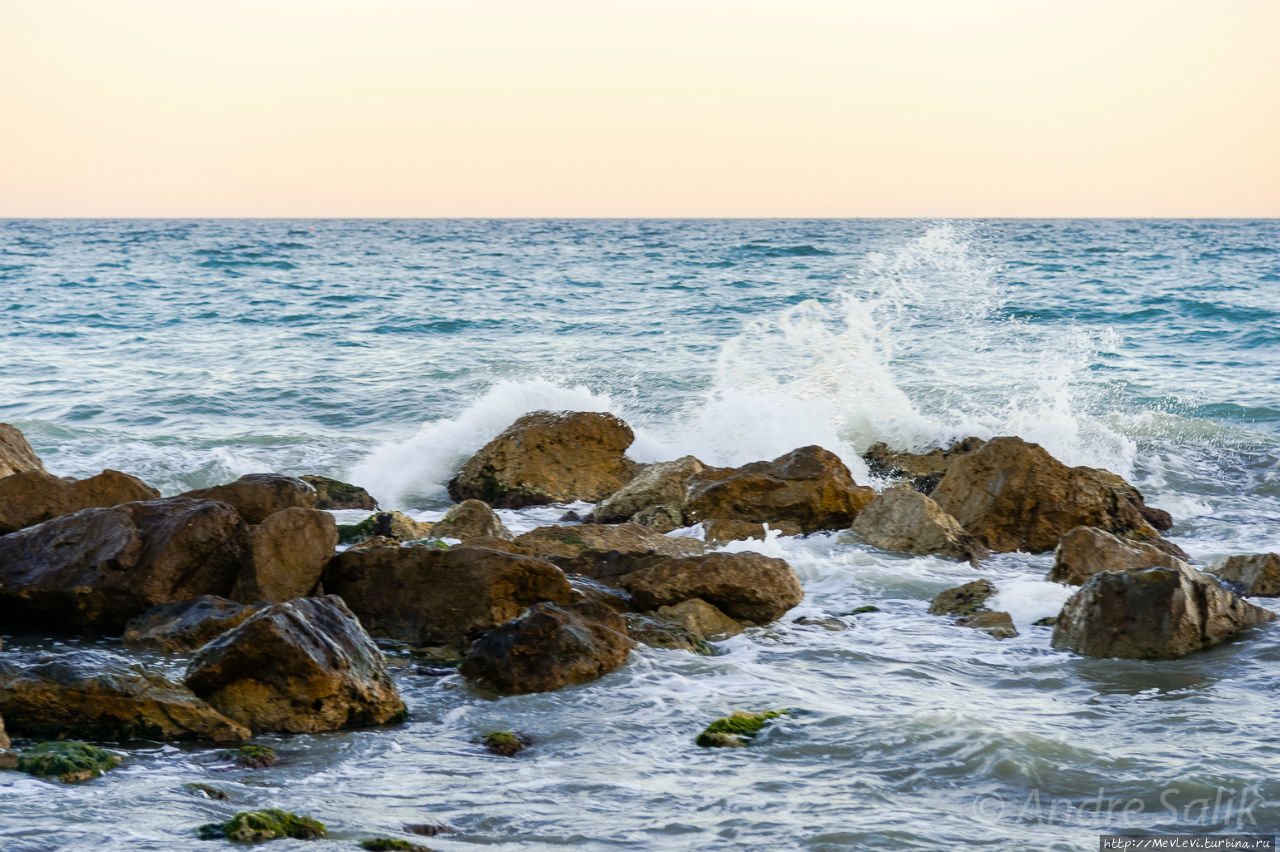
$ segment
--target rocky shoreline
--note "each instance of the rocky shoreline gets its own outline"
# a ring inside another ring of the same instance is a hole
[[[1067,466],[1021,438],[968,439],[950,448],[912,455],[876,445],[866,455],[875,472],[900,483],[881,492],[857,483],[837,456],[816,445],[735,468],[714,468],[691,456],[644,466],[626,457],[634,435],[616,416],[586,412],[535,412],[519,419],[466,462],[448,485],[456,505],[433,525],[390,512],[375,512],[360,524],[338,527],[330,509],[377,509],[363,489],[326,478],[254,474],[227,484],[165,498],[137,478],[113,470],[77,481],[48,474],[17,428],[0,425],[0,627],[80,637],[122,636],[124,647],[192,656],[181,679],[169,679],[121,653],[91,648],[46,653],[0,651],[0,724],[30,747],[0,754],[0,765],[76,783],[114,768],[120,752],[67,751],[69,741],[185,740],[236,745],[266,732],[288,734],[396,724],[407,714],[379,643],[400,643],[432,666],[449,668],[493,695],[542,692],[591,681],[625,665],[633,642],[713,655],[718,640],[777,621],[804,598],[799,576],[787,562],[748,550],[716,550],[734,540],[848,529],[872,547],[981,564],[994,552],[1054,553],[1049,580],[1081,587],[1063,607],[1045,644],[1087,656],[1172,659],[1224,641],[1276,616],[1242,598],[1280,591],[1280,556],[1244,553],[1209,573],[1163,536],[1173,519],[1147,504],[1136,488],[1109,471]],[[986,609],[997,587],[980,579],[936,596],[929,612],[1001,639],[1017,634],[1009,614]],[[241,840],[323,835],[301,817],[278,812],[241,812],[201,835]],[[595,503],[589,515],[514,536],[492,510],[575,502]],[[743,746],[782,711],[774,707],[710,724],[698,744]],[[698,526],[702,539],[665,533]]]

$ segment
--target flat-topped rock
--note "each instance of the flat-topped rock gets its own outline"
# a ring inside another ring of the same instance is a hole
[[[1093,527],[1077,527],[1067,532],[1060,541],[1054,552],[1054,564],[1047,577],[1048,581],[1080,586],[1090,577],[1100,572],[1160,567],[1172,568],[1185,565],[1184,561],[1149,543],[1124,539]]]
[[[191,499],[215,500],[231,505],[248,524],[260,524],[270,515],[287,508],[315,508],[318,494],[313,486],[298,478],[271,473],[247,474],[230,483],[187,492],[179,496]]]
[[[118,471],[108,469],[97,475],[81,480],[57,477],[42,470],[23,471],[0,479],[0,534],[11,532],[89,508],[108,507],[128,502],[149,500],[161,497],[158,491],[135,477]]]
[[[953,559],[976,562],[988,554],[986,549],[969,534],[955,518],[945,512],[929,497],[912,489],[892,488],[877,496],[854,520],[852,530],[873,546],[883,549],[925,555],[936,555]]]

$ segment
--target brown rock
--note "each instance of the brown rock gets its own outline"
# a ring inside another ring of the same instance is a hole
[[[451,538],[466,542],[474,539],[492,538],[509,540],[513,538],[491,507],[482,501],[473,499],[464,501],[452,507],[441,521],[434,524],[431,529],[431,536],[438,538]]]
[[[667,619],[659,617],[652,613],[623,612],[622,614],[629,637],[634,641],[648,646],[670,650],[679,650],[707,656],[715,655],[716,650],[709,642],[685,628]]]
[[[434,537],[433,523],[416,521],[398,511],[376,513],[356,524],[339,526],[338,531],[341,543],[361,543],[370,539],[387,538],[399,542],[420,540]]]
[[[0,750],[7,750],[11,745],[11,740],[7,734],[2,716],[0,716]],[[0,765],[0,769],[9,769],[16,768],[16,761],[13,766],[6,766]]]
[[[109,469],[84,480],[57,477],[42,470],[25,471],[0,479],[0,534],[11,532],[87,508],[108,507],[127,502],[158,498],[160,493],[133,476]]]
[[[1215,574],[1223,580],[1239,585],[1246,596],[1280,597],[1280,555],[1273,553],[1261,554],[1232,556],[1214,570]]]
[[[907,480],[913,489],[929,495],[937,486],[951,461],[958,457],[979,449],[986,442],[976,437],[969,437],[953,445],[949,449],[935,448],[924,453],[893,451],[883,442],[873,443],[863,455],[873,476]]]
[[[630,522],[643,526],[657,533],[667,533],[686,526],[682,508],[674,504],[652,506],[636,513],[631,517]]]
[[[190,662],[185,682],[190,689],[227,716],[253,731],[310,732],[389,723],[403,719],[406,711],[387,670],[385,659],[341,598],[331,595],[318,598],[303,598],[270,606],[203,647]]]
[[[502,693],[515,694],[550,691],[569,685],[593,680],[621,666],[626,660],[631,646],[622,617],[613,609],[600,603],[588,602],[569,606],[547,603],[534,604],[525,614],[490,631],[477,640],[460,668],[461,673]]]
[[[518,616],[526,607],[540,601],[571,602],[573,593],[563,573],[550,563],[535,558],[464,545],[443,549],[424,547],[374,547],[347,551],[336,556],[325,571],[324,588],[328,593],[341,596],[372,633],[424,646],[453,644],[461,647],[473,636]]]
[[[932,554],[975,563],[987,554],[986,549],[969,535],[956,519],[946,513],[928,496],[911,489],[891,488],[882,493],[860,512],[851,528],[873,546],[881,549],[920,554]]]
[[[1159,534],[1149,525],[1128,497],[1117,490],[1115,474],[1086,467],[1067,468],[1039,446],[1014,437],[1001,437],[990,440],[979,450],[956,458],[932,496],[938,505],[988,548],[998,552],[1021,550],[1036,553],[1051,550],[1065,533],[1077,526],[1092,526],[1132,538],[1159,540]]]
[[[159,604],[126,624],[122,640],[126,646],[136,648],[153,648],[171,653],[180,653],[195,650],[225,632],[237,626],[260,608],[249,606],[221,597],[206,595],[191,601]]]
[[[221,714],[184,687],[151,673],[119,656],[101,651],[81,651],[43,656],[21,661],[9,659],[0,662],[0,708],[13,728],[25,736],[49,739],[68,737],[77,739],[114,740],[142,739],[175,740],[241,741],[250,737],[249,731]]]
[[[271,514],[259,525],[253,528],[251,536],[252,560],[242,568],[228,597],[246,604],[262,602],[278,603],[309,595],[315,590],[338,542],[337,526],[332,515],[322,510],[293,507]]]
[[[995,586],[990,580],[980,579],[967,584],[941,592],[932,599],[928,613],[935,615],[971,616],[986,610],[986,601],[998,592]]]
[[[322,510],[341,510],[356,509],[373,511],[379,508],[376,500],[363,488],[331,478],[317,475],[304,475],[297,478],[312,486],[316,492],[315,508]]]
[[[619,577],[618,582],[631,593],[634,604],[638,610],[652,610],[681,603],[692,598],[699,598],[713,605],[732,618],[761,624],[771,622],[802,601],[803,590],[792,568],[784,561],[753,552],[711,553],[700,556],[678,557],[649,556],[629,560],[631,570]]]
[[[674,461],[656,463],[647,466],[627,483],[600,503],[591,514],[591,520],[598,523],[616,523],[628,521],[636,514],[655,507],[666,506],[679,508],[683,506],[690,479],[707,468],[694,456],[685,456]]]
[[[765,541],[767,533],[765,524],[739,520],[713,519],[702,521],[701,525],[703,529],[706,542],[712,546],[721,546],[732,541],[753,539]],[[776,529],[784,536],[797,536],[802,534],[802,530],[798,523],[790,521],[781,521],[767,524],[769,529]]]
[[[0,478],[27,471],[39,471],[44,469],[42,463],[19,429],[7,423],[0,423]]]
[[[955,623],[958,625],[978,629],[998,639],[1013,638],[1019,635],[1009,613],[984,610],[967,617],[961,618]]]
[[[1114,571],[1158,567],[1175,567],[1186,564],[1181,560],[1148,543],[1125,540],[1099,529],[1091,527],[1077,527],[1065,534],[1055,550],[1054,563],[1047,577],[1048,581],[1080,586],[1091,576],[1102,571]]]
[[[665,536],[636,524],[627,523],[622,525],[600,524],[586,524],[571,526],[543,526],[517,537],[514,543],[526,552],[554,563],[565,571],[607,581],[628,568],[617,568],[621,558],[656,554],[671,556],[695,555],[706,551],[705,544],[693,538]]]
[[[375,536],[351,545],[348,549],[353,550],[374,547],[398,547],[402,545],[399,540],[385,536]]]
[[[1169,660],[1224,641],[1250,625],[1276,620],[1273,613],[1244,601],[1218,585],[1211,577],[1184,565],[1123,571],[1107,571],[1095,574],[1065,603],[1054,630],[1052,645],[1090,656]]]
[[[707,640],[719,640],[740,634],[743,630],[743,626],[716,607],[699,598],[692,598],[672,606],[661,606],[656,611],[656,615],[678,625],[698,637]]]
[[[315,508],[318,493],[311,485],[297,478],[272,473],[247,474],[230,483],[188,492],[178,496],[194,499],[216,500],[231,505],[248,524],[261,524],[268,516],[287,508]]]
[[[771,523],[793,521],[807,534],[818,530],[847,528],[859,511],[875,498],[874,489],[856,485],[844,464],[832,453],[815,445],[795,450],[770,462],[754,462],[739,468],[705,470],[691,479],[685,510],[686,519],[691,522],[713,519],[730,519]]]
[[[632,431],[623,421],[609,414],[586,412],[559,412],[539,411],[524,415],[467,461],[448,486],[452,500],[479,499],[497,508],[513,508],[559,502],[601,501],[625,485],[636,472],[636,464],[623,455],[634,439]]]

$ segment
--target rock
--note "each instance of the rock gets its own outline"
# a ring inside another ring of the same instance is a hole
[[[277,765],[280,761],[278,753],[270,747],[253,744],[247,744],[234,751],[224,752],[223,756],[232,760],[239,766],[245,768],[267,768]]]
[[[630,522],[647,528],[658,533],[667,533],[685,526],[683,511],[680,506],[672,504],[649,507],[636,513],[631,517]]]
[[[223,801],[229,801],[232,797],[223,790],[201,782],[190,782],[183,785],[183,789],[195,796],[212,800]]]
[[[1150,659],[1171,659],[1223,642],[1249,625],[1273,621],[1277,617],[1269,611],[1246,602],[1219,586],[1212,578],[1186,565],[1121,571],[1105,571],[1092,575],[1064,605],[1054,630],[1052,646],[1090,656]]]
[[[633,640],[651,647],[673,650],[680,650],[707,656],[715,655],[716,651],[705,639],[668,619],[649,614],[627,612],[622,613],[628,636]]]
[[[960,456],[977,450],[986,442],[976,437],[970,437],[958,442],[947,449],[935,448],[924,453],[901,452],[892,450],[883,442],[873,443],[862,456],[873,476],[907,480],[911,488],[925,494],[930,494],[937,486],[951,461]]]
[[[740,634],[743,630],[743,626],[716,607],[699,598],[692,598],[671,606],[661,606],[656,611],[656,615],[678,625],[698,637],[707,640],[720,640]]]
[[[252,560],[240,571],[229,597],[243,603],[282,602],[311,594],[315,589],[329,560],[333,557],[338,540],[337,525],[332,515],[322,510],[292,507],[271,514],[251,531]]]
[[[452,507],[442,520],[433,525],[431,532],[432,536],[438,538],[451,538],[466,542],[474,539],[489,538],[509,540],[513,538],[491,507],[482,501],[473,499],[464,501]]]
[[[432,852],[428,848],[405,840],[385,837],[376,837],[360,840],[360,847],[367,852]]]
[[[98,777],[120,765],[121,760],[118,756],[83,742],[65,741],[41,743],[25,751],[20,757],[16,769],[38,777],[53,777],[65,783],[77,783]]]
[[[793,620],[792,623],[804,626],[820,627],[831,632],[840,632],[845,630],[847,626],[843,620],[836,616],[802,616]]]
[[[643,611],[675,605],[696,597],[713,605],[732,618],[762,624],[774,621],[803,600],[803,590],[795,573],[785,561],[753,552],[711,553],[700,556],[678,557],[650,556],[629,560],[631,570],[619,577],[618,583],[630,592],[636,608]]]
[[[285,838],[310,840],[328,837],[326,827],[315,819],[276,809],[266,809],[257,811],[239,812],[225,823],[204,825],[199,828],[198,835],[202,840],[225,839],[239,843],[253,843]]]
[[[1102,571],[1114,571],[1156,567],[1176,567],[1186,563],[1149,543],[1125,540],[1100,529],[1081,526],[1068,531],[1061,539],[1054,553],[1054,564],[1047,577],[1048,581],[1080,586],[1091,576]]]
[[[804,533],[798,523],[790,521],[784,521],[765,524],[738,520],[714,519],[701,521],[706,542],[713,546],[721,546],[732,541],[749,539],[766,540],[768,530],[777,529],[782,536],[797,536]]]
[[[178,496],[191,499],[214,500],[231,505],[247,523],[257,525],[276,512],[289,508],[315,508],[317,497],[316,489],[302,479],[271,473],[244,475],[233,482],[208,488],[186,492]]]
[[[325,572],[324,585],[327,592],[341,596],[373,633],[421,646],[454,645],[461,649],[471,637],[516,617],[527,607],[542,600],[568,604],[573,598],[567,578],[556,566],[536,558],[465,545],[442,550],[419,547],[350,549],[334,558]]]
[[[224,716],[181,685],[170,682],[117,655],[101,651],[78,651],[68,653],[0,662],[0,710],[12,727],[25,736],[54,738],[72,736],[100,740],[198,740],[234,743],[248,738],[249,731]]]
[[[89,508],[108,507],[123,503],[158,498],[160,493],[135,477],[108,468],[98,475],[82,480],[58,477],[40,470],[22,472],[0,479],[0,534],[12,532],[58,517]]]
[[[3,716],[0,714],[0,750],[10,749],[11,741],[7,734],[4,723]]]
[[[341,543],[361,543],[372,538],[388,538],[399,542],[425,539],[433,536],[433,524],[426,522],[418,522],[397,511],[377,513],[354,525],[339,525],[337,529]]]
[[[763,713],[749,713],[741,711],[736,711],[730,715],[716,720],[706,727],[696,738],[696,744],[702,747],[743,747],[756,737],[771,720],[786,715],[779,711],[770,711]]]
[[[1146,506],[1144,497],[1137,488],[1129,483],[1120,476],[1108,471],[1099,471],[1107,482],[1112,485],[1119,494],[1129,501],[1144,519],[1155,529],[1159,531],[1166,531],[1174,525],[1171,515],[1166,511]],[[1185,554],[1171,551],[1171,555],[1179,556],[1185,560]]]
[[[990,580],[980,579],[967,584],[941,592],[932,599],[928,613],[935,615],[970,616],[986,610],[986,601],[998,592],[995,586]]]
[[[365,510],[374,511],[379,508],[377,501],[363,488],[331,478],[317,475],[304,475],[297,478],[312,486],[316,492],[315,508],[322,510]]]
[[[998,639],[1013,638],[1019,635],[1009,613],[984,610],[967,617],[961,618],[955,623],[959,626],[963,626],[981,630]]]
[[[404,824],[402,827],[404,831],[415,834],[429,837],[444,834],[454,833],[457,829],[447,824],[441,823],[420,823],[418,824]]]
[[[1036,553],[1052,550],[1065,533],[1077,526],[1091,526],[1131,538],[1155,541],[1161,538],[1117,485],[1124,481],[1109,472],[1085,467],[1069,468],[1051,456],[1041,447],[1014,437],[994,438],[977,450],[954,459],[932,497],[970,533],[991,550],[1001,552],[1020,550]]]
[[[401,543],[399,540],[385,536],[376,536],[362,541],[358,543],[350,545],[349,550],[353,550],[374,547],[400,547]]]
[[[832,453],[815,445],[793,451],[770,462],[754,462],[739,468],[707,469],[691,478],[684,516],[690,523],[713,519],[727,519],[774,523],[793,521],[807,534],[820,530],[848,528],[859,511],[875,498],[874,489],[856,485],[846,466]]]
[[[510,731],[495,731],[487,734],[483,737],[482,741],[487,750],[494,754],[502,756],[513,756],[528,747],[529,743],[525,738],[518,734]]]
[[[173,498],[84,510],[0,537],[0,617],[11,623],[57,629],[119,631],[128,620],[161,603],[190,600],[205,594],[226,596],[242,566],[250,560],[249,529],[230,506],[216,502]]]
[[[195,650],[223,633],[237,626],[260,608],[246,605],[219,596],[205,595],[191,601],[160,604],[126,623],[122,643],[131,648],[152,648],[171,653],[180,653]]]
[[[1251,555],[1239,555],[1230,557],[1214,569],[1214,573],[1221,579],[1236,584],[1242,588],[1244,595],[1270,597],[1280,596],[1280,555],[1273,553]]]
[[[476,640],[460,668],[462,674],[507,695],[549,691],[598,678],[623,665],[632,646],[622,617],[611,608],[596,601],[570,605],[542,603],[532,605],[525,614],[486,633]]]
[[[514,543],[526,552],[552,562],[567,572],[578,573],[596,579],[607,580],[616,574],[615,565],[624,557],[655,555],[680,556],[702,554],[706,549],[705,544],[693,538],[665,536],[636,524],[627,523],[619,525],[599,524],[586,524],[574,526],[543,526],[517,537]]]
[[[967,533],[957,520],[945,512],[929,497],[917,491],[903,488],[891,488],[882,493],[860,512],[851,528],[873,546],[881,549],[927,555],[936,555],[975,563],[987,555],[986,549]]]
[[[639,512],[661,506],[672,507],[677,510],[683,507],[689,483],[693,476],[705,470],[706,466],[693,456],[685,456],[674,461],[656,463],[647,466],[627,483],[600,503],[592,512],[590,518],[594,523],[618,523],[628,521]]]
[[[0,423],[0,478],[28,471],[39,471],[44,469],[42,463],[19,429],[7,423]]]
[[[340,597],[330,595],[320,598],[304,598],[269,606],[203,647],[190,662],[185,682],[190,689],[224,714],[257,734],[265,731],[310,732],[381,724],[403,720],[406,710],[387,671],[385,659]]]
[[[635,437],[626,423],[610,414],[587,412],[559,412],[539,411],[524,415],[467,461],[447,486],[452,500],[478,499],[498,508],[520,508],[525,506],[578,501],[599,502],[620,489],[636,474],[636,464],[624,456]]]

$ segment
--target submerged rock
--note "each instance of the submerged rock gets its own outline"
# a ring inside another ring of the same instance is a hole
[[[1062,537],[1054,552],[1054,564],[1047,577],[1048,581],[1080,586],[1090,577],[1100,572],[1157,567],[1175,568],[1187,564],[1182,560],[1149,543],[1126,540],[1094,527],[1075,527]]]
[[[707,468],[697,459],[690,455],[673,461],[663,462],[648,465],[627,483],[600,503],[591,513],[590,520],[596,523],[618,523],[630,520],[638,513],[658,507],[666,507],[678,514],[682,511],[690,480]],[[684,525],[680,523],[671,529]]]
[[[706,542],[712,546],[721,546],[733,541],[752,539],[757,540],[765,540],[769,530],[777,530],[782,536],[797,536],[803,533],[799,524],[791,521],[783,521],[767,523],[760,523],[738,520],[715,519],[702,521],[701,524]]]
[[[792,520],[805,534],[817,531],[847,528],[856,516],[876,495],[872,488],[857,485],[845,466],[836,455],[820,447],[810,446],[794,450],[772,461],[753,462],[739,468],[707,469],[691,478],[684,514],[690,522],[724,519],[774,523]]]
[[[894,488],[882,493],[860,512],[851,528],[873,546],[884,550],[899,551],[924,555],[936,555],[975,563],[987,554],[986,549],[967,533],[957,520],[945,512],[928,496],[910,489]]]
[[[326,565],[334,554],[338,539],[337,527],[332,514],[316,509],[290,507],[271,514],[251,531],[252,559],[241,570],[229,595],[232,599],[248,604],[261,602],[278,603],[309,595],[316,589]]]
[[[1263,554],[1231,556],[1213,569],[1214,573],[1223,580],[1237,585],[1243,589],[1243,593],[1248,596],[1271,597],[1280,596],[1280,554],[1267,553]]]
[[[452,507],[442,520],[432,526],[431,533],[433,537],[457,539],[465,543],[471,540],[485,538],[508,540],[514,538],[489,505],[479,500],[470,499],[462,502]]]
[[[643,557],[629,562],[631,570],[619,577],[618,583],[631,594],[635,607],[640,610],[653,610],[697,598],[713,605],[731,618],[761,624],[774,621],[803,600],[803,589],[793,569],[785,561],[749,551],[737,553],[716,553],[686,557]]]
[[[702,731],[695,740],[696,744],[703,747],[742,747],[748,745],[771,720],[786,715],[781,711],[770,711],[763,713],[749,713],[742,711],[735,711],[731,715],[715,720]]]
[[[976,437],[969,437],[958,442],[947,449],[935,448],[924,453],[916,453],[892,450],[883,441],[872,444],[863,455],[871,474],[875,476],[908,480],[912,489],[924,494],[930,494],[941,480],[951,462],[956,458],[979,449],[986,441]]]
[[[715,655],[715,649],[707,640],[675,622],[652,614],[625,612],[623,617],[629,637],[636,642],[652,647],[670,650],[679,650],[707,656]]]
[[[17,770],[36,776],[56,778],[65,783],[77,783],[98,777],[120,765],[121,760],[118,756],[83,742],[71,740],[63,740],[55,742],[44,742],[27,749],[19,758]]]
[[[249,731],[214,709],[186,688],[123,658],[104,651],[85,651],[21,659],[8,658],[0,662],[0,710],[15,730],[32,737],[82,737],[98,740],[201,740],[232,743],[249,738]]]
[[[1214,579],[1185,565],[1122,571],[1105,571],[1092,575],[1064,605],[1054,629],[1052,646],[1091,656],[1149,659],[1171,659],[1223,642],[1250,625],[1273,621],[1277,618],[1269,611],[1246,602],[1220,586]]]
[[[256,744],[247,744],[234,751],[224,752],[222,755],[232,760],[239,766],[246,768],[267,768],[277,765],[280,761],[278,753],[270,747]]]
[[[217,596],[206,595],[191,601],[160,604],[128,622],[124,628],[123,642],[127,647],[142,648],[153,648],[171,653],[178,653],[194,650],[244,621],[260,607],[253,607]]]
[[[598,678],[623,665],[632,646],[622,616],[607,605],[592,601],[571,605],[536,603],[523,615],[488,632],[475,641],[469,654],[460,666],[461,673],[502,693],[517,694],[549,691]]]
[[[406,840],[384,837],[367,838],[360,841],[361,848],[367,852],[432,852],[428,848]]]
[[[321,510],[375,510],[379,508],[376,500],[363,488],[331,478],[318,475],[304,475],[297,478],[313,487],[316,492],[316,501],[314,507]]]
[[[304,598],[270,606],[203,647],[190,662],[185,682],[190,689],[230,718],[257,734],[265,731],[310,732],[381,724],[401,720],[406,712],[381,653],[341,598],[331,595],[319,598]]]
[[[316,489],[301,479],[272,473],[247,474],[230,483],[183,493],[178,496],[191,499],[220,501],[233,507],[247,523],[257,525],[276,512],[289,508],[315,508],[317,497]]]
[[[658,607],[655,614],[660,617],[680,626],[701,639],[713,641],[727,638],[743,633],[743,625],[727,615],[717,607],[699,598],[692,598],[674,605]]]
[[[507,731],[495,731],[487,734],[481,739],[487,750],[494,754],[502,756],[512,756],[526,749],[529,745],[528,740],[515,732]]]
[[[603,413],[538,411],[522,416],[466,462],[447,486],[452,500],[479,499],[497,508],[520,508],[525,506],[578,501],[598,502],[622,488],[636,473],[637,465],[624,454],[635,438],[629,426],[615,416]]]
[[[58,477],[40,470],[22,472],[0,479],[0,534],[11,532],[89,508],[108,507],[122,503],[154,499],[160,496],[159,492],[135,477],[108,468],[98,475],[82,480]]]
[[[42,463],[20,430],[8,423],[0,423],[0,478],[27,471],[39,471],[44,469]]]
[[[985,578],[958,587],[945,590],[934,597],[928,610],[930,614],[957,616],[956,624],[981,630],[998,639],[1017,637],[1018,633],[1008,613],[992,611],[986,607],[986,602],[998,592],[995,585]]]
[[[322,823],[312,818],[276,809],[265,809],[238,813],[225,823],[202,825],[198,831],[199,838],[207,840],[224,838],[238,843],[254,843],[285,838],[305,840],[321,839],[328,837],[326,828]]]

